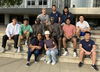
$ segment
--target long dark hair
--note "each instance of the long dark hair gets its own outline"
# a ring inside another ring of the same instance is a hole
[[[65,6],[63,10],[63,14],[65,14],[65,13],[64,9],[67,9],[69,13],[69,8],[66,6]]]

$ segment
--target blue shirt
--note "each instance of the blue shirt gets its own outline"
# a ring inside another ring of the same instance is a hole
[[[82,48],[86,49],[85,50],[90,52],[92,50],[93,46],[94,44],[95,46],[95,42],[94,41],[90,39],[88,42],[84,39],[80,41],[80,44],[82,44]]]
[[[42,40],[39,41],[37,38],[35,38],[31,40],[30,44],[38,46],[41,46],[42,49],[44,46],[44,41]]]
[[[54,19],[54,23],[58,23],[59,21],[59,17],[61,17],[61,15],[57,10],[56,13],[53,13],[53,11],[50,15],[50,19],[52,16]]]
[[[73,16],[73,14],[69,12],[70,13],[64,14],[62,14],[61,19],[61,23],[65,23],[65,20],[68,18],[72,19],[71,20],[71,24],[75,24],[74,14]]]

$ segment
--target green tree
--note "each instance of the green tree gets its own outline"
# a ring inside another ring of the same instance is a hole
[[[23,0],[0,0],[0,6],[9,6],[7,7],[11,6],[23,4],[22,3]]]

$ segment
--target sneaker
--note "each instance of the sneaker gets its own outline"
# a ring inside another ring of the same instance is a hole
[[[30,62],[29,61],[26,65],[26,66],[30,66]]]
[[[50,64],[51,63],[50,59],[48,62],[47,60],[47,64]]]
[[[57,63],[55,62],[50,63],[53,65],[54,65]]]
[[[99,70],[96,65],[91,65],[92,68],[97,71]]]
[[[25,45],[28,45],[27,40],[25,41]]]
[[[20,47],[18,47],[17,52],[18,53],[20,53]]]
[[[2,53],[4,53],[6,51],[5,48],[2,48],[0,51]]]
[[[17,51],[17,49],[12,50],[16,53]]]
[[[35,64],[39,62],[35,61],[34,64],[35,62]]]
[[[83,65],[83,63],[81,62],[77,65],[80,67],[84,66]]]
[[[67,56],[68,55],[68,51],[65,51],[63,55],[63,56]]]
[[[77,53],[75,51],[73,54],[73,57],[77,57]]]

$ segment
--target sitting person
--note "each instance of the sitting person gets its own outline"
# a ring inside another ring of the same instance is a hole
[[[62,32],[61,25],[56,23],[54,23],[54,18],[50,18],[50,23],[51,23],[48,28],[49,28],[49,30],[51,33],[52,39],[53,37],[58,47],[58,51],[60,51],[58,53],[60,57],[61,55],[61,47],[62,43],[61,45],[62,39]]]
[[[79,39],[80,36],[84,36],[84,35],[86,31],[90,31],[90,27],[87,21],[84,20],[84,16],[80,16],[79,18],[79,22],[76,23],[76,29],[77,29],[76,33]]]
[[[5,52],[6,48],[5,50],[7,40],[9,40],[13,39],[14,41],[14,45],[15,51],[19,48],[17,47],[18,41],[18,39],[20,26],[17,22],[17,19],[15,18],[13,18],[11,23],[7,25],[6,31],[6,35],[3,36],[2,41],[2,46],[3,48],[1,52]]]
[[[21,25],[20,29],[19,34],[18,47],[18,52],[20,52],[22,42],[24,41],[24,42],[28,43],[30,34],[31,33],[33,32],[32,28],[29,24],[29,21],[26,17],[23,21],[24,24],[21,24]]]
[[[35,23],[32,27],[33,31],[33,37],[36,37],[37,33],[39,33],[43,34],[43,25],[39,22],[41,21],[38,17],[35,21]]]
[[[82,67],[83,65],[83,59],[85,55],[90,56],[92,60],[92,65],[91,65],[95,70],[99,70],[98,69],[96,65],[96,46],[94,41],[92,40],[91,39],[91,33],[89,32],[85,32],[85,34],[84,39],[80,41],[80,46],[79,44],[80,52],[80,60],[79,67]]]
[[[63,41],[63,46],[65,50],[64,55],[63,53],[64,56],[68,55],[68,50],[66,45],[66,41],[72,41],[74,50],[72,51],[74,52],[73,55],[75,58],[77,55],[77,37],[75,36],[76,32],[76,27],[74,25],[70,24],[71,20],[69,19],[70,18],[66,19],[66,24],[64,24],[63,29],[64,34]]]
[[[55,65],[57,61],[57,58],[56,57],[58,53],[57,46],[54,41],[54,40],[50,38],[50,32],[49,31],[45,31],[45,37],[46,39],[44,41],[44,47],[46,51],[46,56],[47,54],[48,58],[47,64],[50,64],[52,61],[52,65]]]
[[[35,63],[38,62],[38,57],[40,53],[41,55],[42,49],[44,46],[44,41],[42,39],[42,35],[43,34],[39,33],[37,34],[37,38],[32,39],[29,46],[28,53],[27,64],[25,65],[30,66],[30,59],[32,55],[33,53],[35,57]]]

